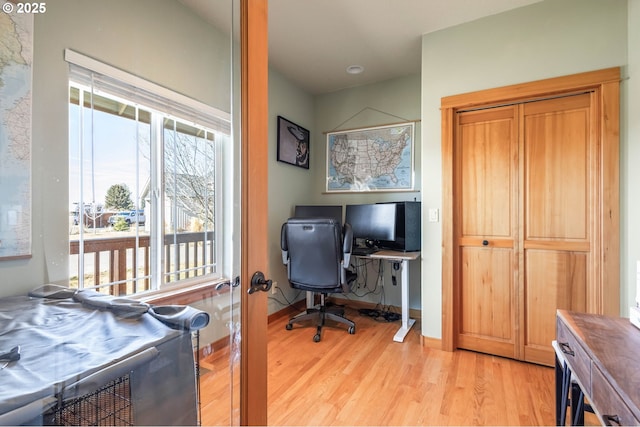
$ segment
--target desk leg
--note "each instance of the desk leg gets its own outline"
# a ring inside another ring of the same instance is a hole
[[[568,395],[571,384],[571,371],[569,367],[565,362],[560,360],[556,354],[555,361],[555,378],[556,390],[555,394],[556,418],[556,426],[562,426],[566,425],[566,412],[569,404]]]
[[[394,336],[394,341],[398,342],[402,342],[415,322],[415,319],[409,319],[409,289],[408,260],[402,260],[401,285],[401,294],[402,316],[402,326]]]

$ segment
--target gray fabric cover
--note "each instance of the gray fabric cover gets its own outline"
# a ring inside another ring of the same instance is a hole
[[[208,325],[210,318],[208,313],[189,306],[173,305],[166,305],[164,306],[154,306],[149,309],[150,314],[159,320],[171,327],[178,329],[182,329],[192,331],[198,330]]]
[[[104,303],[108,300],[96,295],[94,303],[57,298],[53,299],[18,296],[0,298],[0,352],[20,344],[21,358],[0,371],[0,425],[10,425],[37,422],[39,414],[51,403],[51,396],[66,399],[76,397],[129,372],[136,425],[193,425],[197,422],[195,373],[191,337],[188,331],[173,329],[147,313],[138,313],[142,307],[135,305],[136,317],[119,316],[107,306],[126,306],[129,302]]]

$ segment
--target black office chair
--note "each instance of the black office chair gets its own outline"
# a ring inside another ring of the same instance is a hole
[[[326,307],[325,298],[329,293],[348,292],[351,282],[356,279],[356,274],[348,271],[352,244],[352,232],[349,224],[345,224],[342,231],[339,222],[334,219],[326,218],[290,218],[281,228],[281,245],[283,262],[287,267],[289,283],[293,288],[321,294],[321,301],[319,307],[307,309],[307,311],[290,319],[285,329],[291,330],[294,323],[314,320],[317,326],[317,332],[313,338],[315,342],[319,342],[321,338],[321,331],[327,319],[347,325],[349,334],[355,334],[355,323],[344,317],[344,310],[337,306]]]

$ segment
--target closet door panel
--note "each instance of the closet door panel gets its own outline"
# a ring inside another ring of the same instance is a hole
[[[524,104],[525,174],[525,222],[525,240],[587,241],[589,237],[589,196],[590,144],[589,138],[590,96],[587,94],[568,98]]]
[[[593,275],[590,253],[593,247],[591,227],[594,220],[592,177],[596,152],[593,146],[591,123],[590,94],[584,94],[556,99],[523,104],[523,173],[524,177],[523,248],[525,255],[524,272],[524,319],[522,340],[525,360],[540,363],[553,364],[553,352],[549,344],[555,337],[555,315],[557,308],[585,311],[588,281]]]
[[[518,156],[516,107],[511,106],[486,110],[466,112],[458,114],[458,128],[455,151],[457,207],[459,214],[459,227],[457,231],[458,261],[457,272],[460,282],[460,299],[459,326],[457,340],[460,347],[515,358],[516,345],[515,330],[517,320],[516,305],[517,300],[514,270],[518,266],[514,255],[517,233],[517,190],[518,186],[517,161]]]
[[[512,296],[512,282],[508,280],[496,280],[496,278],[509,277],[512,266],[511,250],[496,250],[490,251],[479,248],[465,248],[462,253],[462,280],[465,285],[461,298],[461,304],[463,315],[461,333],[485,337],[493,337],[504,340],[513,340],[513,330],[509,323],[504,322],[503,319],[513,319],[513,312],[511,308]]]
[[[514,137],[513,121],[514,113],[513,108],[500,110],[465,113],[460,116],[459,165],[461,208],[461,236],[488,236],[512,238],[513,230],[513,212],[512,195],[514,190],[512,182],[514,146],[510,143]]]
[[[460,343],[477,351],[486,351],[491,348],[493,353],[513,358],[514,344],[514,333],[513,324],[515,317],[513,306],[514,297],[512,276],[513,258],[511,249],[498,249],[488,250],[481,247],[468,247],[463,249],[461,255],[462,263],[461,280],[463,285],[460,298],[461,314],[461,320]]]
[[[534,249],[525,250],[525,263],[526,267],[525,280],[525,322],[523,338],[525,348],[524,353],[525,360],[548,364],[549,334],[553,330],[551,339],[555,339],[555,321],[557,309],[564,309],[582,312],[586,311],[586,290],[587,258],[585,253],[578,252]]]

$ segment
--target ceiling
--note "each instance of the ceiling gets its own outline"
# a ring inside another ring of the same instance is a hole
[[[421,65],[421,35],[537,2],[542,0],[268,0],[269,38],[269,57],[270,65],[310,94],[321,94],[398,77],[419,73]],[[179,0],[212,24],[228,33],[230,24],[230,2],[217,0]],[[347,74],[346,67],[355,64],[363,66],[364,72],[357,75]]]

